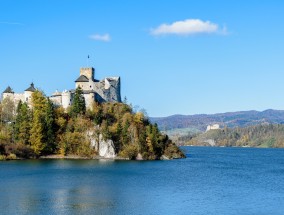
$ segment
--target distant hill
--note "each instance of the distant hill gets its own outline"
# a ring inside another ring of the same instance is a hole
[[[244,127],[266,123],[284,124],[284,110],[274,110],[270,109],[261,112],[252,110],[253,111],[244,111],[223,113],[213,114],[183,115],[175,115],[167,117],[150,117],[151,122],[159,124],[158,125],[161,131],[167,131],[171,130],[178,129],[188,128],[201,131],[205,131],[207,126],[211,124],[218,124],[222,127],[226,126],[230,128],[237,127]]]

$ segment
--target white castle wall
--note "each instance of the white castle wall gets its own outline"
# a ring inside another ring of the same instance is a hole
[[[27,104],[31,105],[32,93],[34,92],[29,91],[25,91],[24,94],[24,101],[28,103]]]
[[[16,93],[3,93],[3,99],[8,98],[14,102],[15,106],[17,106],[19,102],[20,101],[25,102],[25,97],[23,93],[22,94]]]
[[[94,83],[91,81],[87,82],[76,82],[75,87],[76,85],[76,88],[80,87],[82,90],[86,91],[93,90]]]
[[[52,100],[52,103],[56,106],[62,106],[62,95],[61,94],[59,95],[54,96],[50,97],[49,98],[51,102]]]
[[[25,97],[23,93],[22,94],[18,93],[15,93],[14,96],[14,102],[16,106],[20,101],[25,102]]]
[[[206,131],[206,132],[212,130],[216,130],[220,129],[220,125],[219,124],[215,124],[213,125],[208,125]]]
[[[89,82],[76,82],[75,87],[81,87],[83,91],[87,109],[92,108],[94,101],[101,102],[121,102],[120,87],[120,77],[109,77],[104,79],[100,81],[95,81],[94,72],[94,68],[80,68],[80,76],[82,75],[86,76],[89,80]],[[70,91],[65,90],[62,93],[56,92],[48,98],[57,106],[61,106],[66,109],[72,104],[74,94],[74,90]],[[23,93],[3,93],[3,98],[10,97],[14,102],[16,106],[19,101],[26,102],[31,106],[32,91],[26,91]]]
[[[62,104],[63,108],[67,109],[71,104],[72,102],[72,96],[70,91],[64,91],[62,94]]]
[[[95,99],[95,93],[85,93],[84,96],[86,107],[88,109],[92,109]]]

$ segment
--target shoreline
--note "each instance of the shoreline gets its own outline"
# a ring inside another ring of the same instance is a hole
[[[37,159],[41,160],[56,159],[74,160],[128,160],[130,159],[120,157],[108,158],[107,158],[100,156],[93,156],[89,157],[85,156],[71,155],[49,155],[45,156],[41,156]]]

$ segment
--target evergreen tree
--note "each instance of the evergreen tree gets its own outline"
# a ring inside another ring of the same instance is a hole
[[[93,108],[93,117],[95,124],[97,124],[98,125],[102,123],[103,115],[103,110],[102,106],[98,103],[94,103]]]
[[[71,109],[71,116],[77,116],[79,114],[85,114],[86,110],[85,98],[84,100],[84,98],[82,89],[79,87],[78,87],[75,92],[74,97],[73,103]]]
[[[45,126],[44,130],[45,140],[45,147],[44,152],[49,154],[54,152],[56,148],[56,144],[55,142],[56,136],[55,138],[56,131],[55,116],[55,112],[53,103],[48,99],[47,100],[46,104],[45,119]]]
[[[17,109],[17,116],[16,116],[14,132],[15,136],[15,140],[20,143],[28,145],[29,143],[30,134],[31,122],[31,113],[29,108],[27,104],[25,103],[19,102]]]
[[[23,104],[21,100],[20,100],[17,106],[16,111],[16,117],[15,121],[14,130],[15,140],[18,141],[19,139],[19,133],[20,127],[22,120],[21,110],[22,104]]]

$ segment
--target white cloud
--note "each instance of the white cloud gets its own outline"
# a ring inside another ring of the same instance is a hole
[[[220,33],[225,34],[226,32],[224,29],[220,30],[219,26],[216,24],[209,21],[203,21],[199,19],[186,19],[188,20],[174,22],[171,24],[162,24],[156,28],[152,29],[150,33],[157,36],[160,35],[165,35],[169,34],[182,35],[186,36],[187,35],[211,33]]]
[[[111,38],[109,34],[102,34],[104,35],[97,34],[93,34],[95,35],[90,35],[89,38],[93,40],[104,41],[104,42],[108,42],[112,39]]]

